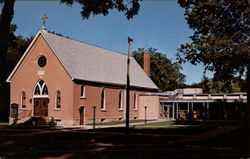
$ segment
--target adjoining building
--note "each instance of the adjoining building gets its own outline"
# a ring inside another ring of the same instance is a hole
[[[246,111],[247,113],[249,108],[247,105],[247,93],[227,93],[207,94],[203,93],[202,88],[186,88],[182,89],[177,89],[174,91],[169,91],[162,93],[148,93],[140,96],[140,103],[145,106],[144,115],[147,110],[146,115],[147,119],[174,119],[172,120],[179,119],[235,119],[244,118],[247,116]],[[141,113],[141,117],[143,117],[143,113]]]
[[[33,117],[42,117],[48,120],[53,119],[60,125],[80,125],[92,122],[95,112],[96,122],[102,122],[114,120],[124,120],[125,115],[126,97],[126,90],[127,56],[122,54],[98,47],[70,39],[47,32],[44,28],[37,34],[16,66],[6,81],[10,83],[11,92],[10,99],[11,106],[10,123],[13,123],[17,117],[19,123],[26,121]],[[139,97],[140,95],[151,92],[157,92],[158,88],[143,70],[132,56],[130,59],[130,81],[131,85],[130,98],[130,119],[139,119],[141,111]],[[150,57],[145,52],[145,57],[146,67],[150,67]],[[151,68],[146,68],[147,73]]]

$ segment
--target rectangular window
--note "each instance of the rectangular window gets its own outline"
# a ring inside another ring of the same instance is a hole
[[[85,98],[85,86],[83,84],[80,89],[80,98]]]
[[[137,99],[137,95],[138,94],[134,93],[134,110],[137,110],[137,101],[138,103]]]
[[[23,91],[21,94],[21,109],[26,109],[26,93]]]
[[[101,110],[106,110],[106,93],[104,88],[103,87],[101,94]]]
[[[123,104],[123,96],[122,89],[119,93],[119,97],[117,98],[119,98],[118,103],[118,109],[121,110],[122,110]]]
[[[59,90],[56,92],[55,101],[55,108],[57,109],[61,109],[61,94]]]

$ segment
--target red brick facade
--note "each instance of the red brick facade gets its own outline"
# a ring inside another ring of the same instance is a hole
[[[80,114],[79,109],[82,105],[84,109],[83,114],[82,124],[91,123],[93,120],[93,106],[96,106],[96,122],[115,120],[125,120],[125,98],[126,100],[125,88],[120,86],[115,86],[102,84],[102,85],[93,83],[77,82],[73,81],[68,73],[42,35],[39,35],[18,67],[11,78],[10,84],[11,86],[11,104],[15,103],[19,105],[18,109],[18,117],[20,120],[34,115],[34,98],[35,100],[34,92],[37,82],[42,79],[48,87],[48,110],[47,118],[53,117],[59,124],[66,125],[80,125]],[[145,93],[137,89],[132,89],[130,93],[130,115],[131,119],[138,119],[140,110],[139,103],[139,99],[134,100],[135,93],[138,99],[140,94]],[[37,60],[41,56],[45,56],[47,60],[46,66],[41,68],[37,65]],[[105,100],[106,110],[101,110],[101,93],[104,88],[106,97]],[[60,94],[60,109],[56,109],[56,94],[59,90]],[[119,94],[122,90],[122,109],[119,109]],[[85,96],[81,97],[81,86],[84,86]],[[24,91],[26,95],[24,100],[21,95]],[[22,108],[22,101],[25,102],[26,108]],[[133,109],[136,102],[137,109]],[[13,122],[13,118],[11,118],[10,122]]]

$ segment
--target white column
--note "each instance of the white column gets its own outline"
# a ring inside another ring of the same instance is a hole
[[[190,112],[190,103],[188,101],[188,115]]]
[[[193,111],[193,101],[191,104],[191,114]]]
[[[179,117],[179,113],[178,108],[179,110],[178,102],[175,104],[177,104],[176,107],[176,119],[180,118]]]
[[[207,101],[207,119],[209,119],[209,103]]]
[[[205,118],[206,114],[205,107],[205,103],[203,102],[202,117]]]
[[[175,103],[173,101],[173,107],[172,112],[173,110],[172,117],[174,120],[175,118]]]

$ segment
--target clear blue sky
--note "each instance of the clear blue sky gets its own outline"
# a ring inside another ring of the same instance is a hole
[[[112,10],[109,15],[105,16],[102,15],[92,16],[87,20],[83,20],[80,14],[81,6],[77,4],[75,4],[71,7],[61,4],[57,1],[17,1],[15,5],[15,15],[12,23],[17,24],[18,28],[15,34],[27,37],[33,35],[35,35],[42,25],[41,17],[45,12],[49,18],[47,21],[47,29],[54,32],[60,33],[73,39],[88,43],[115,51],[122,53],[127,53],[127,37],[130,36],[134,39],[131,50],[134,50],[138,48],[147,48],[151,47],[156,48],[161,52],[166,54],[168,58],[175,61],[175,55],[180,45],[189,41],[189,36],[192,35],[192,31],[187,24],[183,14],[184,10],[178,6],[177,1],[141,1],[141,8],[139,14],[130,20],[127,20],[123,13],[119,13],[118,11]],[[188,84],[200,81],[203,75],[203,69],[201,65],[195,66],[188,63],[182,65],[183,69],[182,71],[186,76],[186,82]]]

